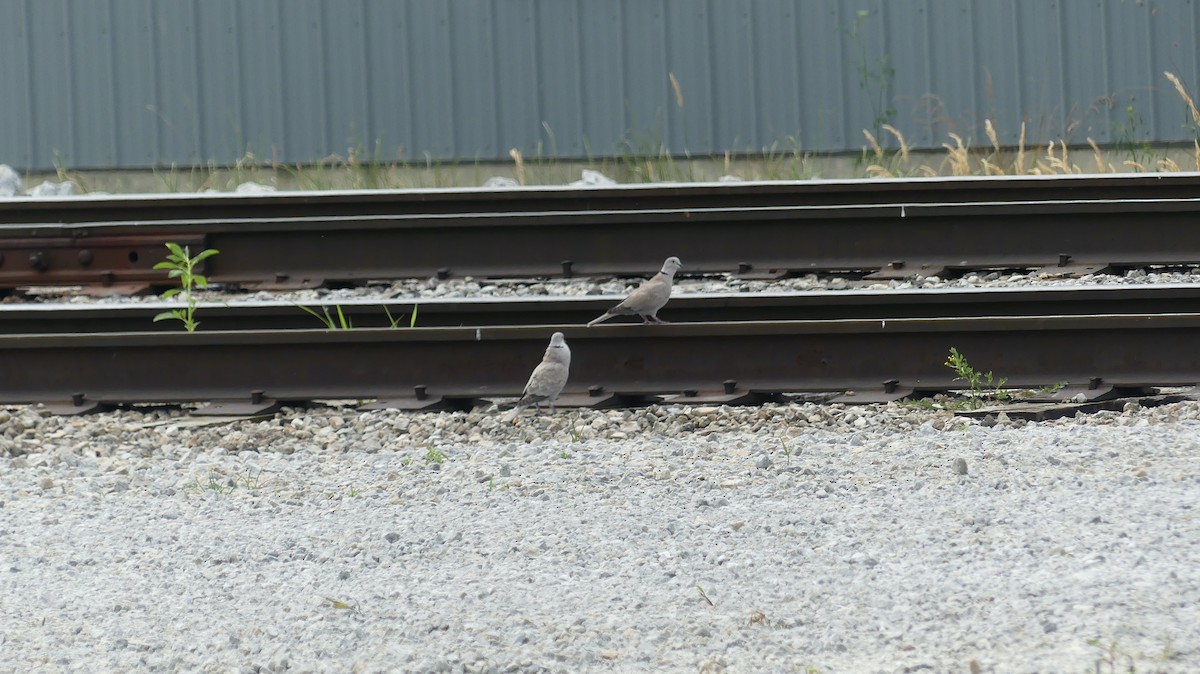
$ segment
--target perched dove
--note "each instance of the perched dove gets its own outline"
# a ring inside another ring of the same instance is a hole
[[[533,371],[516,406],[502,417],[504,422],[513,422],[523,409],[534,404],[540,410],[541,401],[548,401],[551,411],[568,378],[571,354],[562,332],[554,332],[541,362]]]
[[[586,324],[590,327],[618,315],[637,315],[645,322],[664,323],[655,315],[670,299],[674,274],[683,266],[677,257],[669,257],[665,261],[660,272],[648,280],[635,290],[624,300],[601,316]]]

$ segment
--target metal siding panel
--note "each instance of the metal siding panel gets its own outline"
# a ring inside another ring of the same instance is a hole
[[[240,54],[237,21],[237,0],[207,0],[206,5],[196,7],[196,32],[198,48],[197,77],[201,105],[199,123],[202,142],[201,155],[203,159],[221,164],[233,163],[247,151],[240,84],[244,61]]]
[[[841,54],[842,28],[839,16],[839,5],[834,3],[799,2],[797,17],[800,62],[804,69],[802,75],[803,96],[801,102],[801,127],[804,148],[815,151],[823,151],[845,149],[847,141],[844,89],[845,77]],[[859,141],[851,141],[857,146]]]
[[[1133,3],[1123,3],[1116,5],[1109,3],[1109,25],[1112,31],[1110,55],[1107,63],[1112,80],[1112,89],[1117,98],[1113,120],[1114,133],[1118,138],[1134,129],[1145,130],[1150,131],[1151,118],[1149,105],[1154,91],[1158,83],[1153,77],[1163,78],[1161,73],[1153,73],[1150,56],[1151,50],[1149,43],[1149,7]],[[1134,120],[1131,124],[1124,110],[1132,105],[1134,109]]]
[[[541,2],[536,5],[538,33],[534,42],[538,60],[541,65],[538,87],[540,119],[532,120],[549,127],[540,129],[545,136],[544,152],[554,156],[579,156],[583,154],[581,139],[584,127],[581,94],[579,45],[577,39],[579,28],[579,16],[575,2],[560,1],[551,3]]]
[[[794,0],[759,0],[750,6],[752,17],[750,50],[752,59],[750,68],[755,77],[755,88],[759,98],[756,121],[758,149],[766,149],[774,145],[777,152],[794,149],[786,138],[798,136],[800,125],[798,101],[800,97],[798,65],[794,55],[796,9]]]
[[[160,2],[153,3],[158,102],[156,109],[158,114],[160,134],[160,164],[173,163],[203,162],[204,156],[199,123],[201,102],[197,62],[198,58],[197,41],[191,2]]]
[[[666,108],[671,131],[668,141],[673,151],[693,153],[712,153],[719,147],[715,140],[714,118],[711,112],[714,100],[712,70],[712,62],[721,55],[713,53],[708,32],[710,3],[693,0],[666,0],[664,7],[666,32],[664,45],[668,76],[668,103]],[[678,83],[684,104],[681,108],[669,80],[673,72]]]
[[[327,156],[334,151],[328,134],[326,110],[325,71],[322,45],[324,40],[320,17],[321,0],[287,0],[279,5],[284,119],[284,141],[283,150],[286,156],[296,161],[313,161]]]
[[[508,149],[498,147],[495,120],[498,113],[498,100],[502,93],[498,88],[494,70],[495,46],[493,42],[494,30],[491,3],[479,0],[459,1],[449,4],[450,16],[449,20],[454,46],[451,56],[454,75],[452,97],[452,120],[458,147],[455,154],[466,159],[480,159],[502,156]]]
[[[362,160],[369,160],[373,155],[377,135],[371,127],[368,111],[368,92],[364,4],[356,0],[344,0],[338,3],[324,2],[322,59],[324,66],[326,105],[325,109],[327,132],[331,152],[348,156],[352,150]]]
[[[1110,130],[1111,101],[1105,75],[1103,52],[1105,29],[1102,7],[1095,3],[1063,3],[1062,8],[1062,30],[1060,36],[1064,90],[1063,97],[1067,104],[1066,114],[1067,124],[1074,127],[1070,138],[1076,142],[1085,142],[1089,138],[1099,142],[1107,142]],[[1093,161],[1086,169],[1095,170]]]
[[[366,40],[369,46],[368,61],[369,95],[374,137],[380,138],[385,160],[408,160],[414,157],[414,138],[412,122],[411,67],[408,56],[407,23],[406,5],[387,0],[367,0],[365,7]]]
[[[240,101],[240,136],[237,140],[241,150],[252,153],[261,161],[287,158],[279,153],[285,137],[283,105],[283,69],[281,61],[281,37],[275,2],[236,2],[237,21],[235,28],[239,58],[238,97]]]
[[[1180,0],[1172,3],[1160,3],[1149,8],[1149,21],[1151,51],[1152,85],[1155,92],[1154,127],[1157,131],[1155,138],[1174,141],[1189,141],[1195,138],[1195,123],[1183,102],[1163,72],[1169,71],[1176,75],[1192,93],[1193,99],[1196,94],[1197,75],[1195,68],[1195,60],[1198,47],[1192,0]]]
[[[30,57],[32,36],[28,32],[29,18],[28,0],[20,0],[0,25],[0,63],[9,64],[0,70],[0,90],[7,93],[0,97],[0,163],[7,163],[17,169],[32,166],[36,160],[35,139],[30,131],[34,128],[34,119],[31,110],[33,91]]]
[[[991,120],[1002,143],[1015,145],[1019,139],[1021,121],[1020,74],[1014,64],[1018,63],[1022,51],[1021,36],[1016,27],[1015,6],[1011,0],[982,0],[973,3],[973,22],[978,28],[975,33],[976,71],[971,74],[978,91],[977,137],[980,143],[988,143],[983,128],[983,120]],[[932,139],[935,146],[950,139],[942,136]],[[952,69],[954,64],[943,64],[942,68]],[[931,64],[937,63],[931,58]]]
[[[970,140],[975,127],[974,84],[977,75],[969,67],[973,47],[969,29],[970,5],[958,0],[930,0],[929,5],[930,34],[932,38],[930,52],[933,65],[931,76],[932,135],[935,143],[951,142],[947,135],[952,132],[964,138],[964,143]]]
[[[415,150],[434,159],[446,159],[456,157],[458,149],[455,142],[453,89],[456,76],[451,67],[452,39],[449,28],[449,12],[446,1],[413,3],[408,6],[410,21],[407,27],[407,39],[409,43],[409,56],[414,75],[414,95],[410,109],[414,122]]]
[[[75,138],[72,119],[76,102],[72,99],[71,76],[71,48],[68,33],[67,7],[65,0],[41,0],[30,8],[30,41],[34,48],[34,53],[30,66],[30,79],[33,84],[30,109],[32,128],[32,137],[36,139],[33,152],[43,166],[52,165],[56,154],[61,154],[68,165],[76,165]]]
[[[155,55],[150,6],[154,0],[117,0],[113,6],[111,56],[115,95],[113,121],[116,150],[115,165],[122,167],[152,167],[161,156],[156,129],[160,126],[159,99],[156,92],[155,73]]]
[[[735,2],[714,2],[711,6],[710,18],[712,27],[714,56],[713,78],[716,103],[715,121],[718,141],[723,147],[739,152],[753,148],[757,141],[755,87],[750,45],[752,38],[749,0],[739,0]]]
[[[496,50],[496,80],[499,93],[499,136],[502,140],[501,156],[506,158],[509,149],[517,149],[528,157],[536,154],[537,122],[529,122],[539,118],[537,64],[533,42],[535,38],[534,25],[534,0],[501,0],[495,4]]]
[[[1197,1],[1131,3],[1102,0],[840,0],[820,3],[801,0],[554,0],[467,0],[427,2],[300,0],[246,3],[229,0],[111,0],[90,3],[18,2],[0,31],[0,59],[28,66],[6,70],[0,159],[38,169],[52,168],[56,151],[74,168],[235,160],[245,150],[287,162],[306,162],[380,140],[383,158],[505,159],[511,146],[532,157],[551,128],[556,142],[541,145],[542,153],[570,156],[641,152],[712,153],[761,149],[795,135],[805,151],[854,151],[882,106],[895,105],[894,121],[914,147],[939,146],[953,129],[978,148],[987,144],[981,121],[992,119],[1004,143],[1014,143],[1026,118],[1028,148],[1054,140],[1191,140],[1194,122],[1162,71],[1173,71],[1197,94]],[[889,86],[879,67],[886,54],[896,70]],[[678,106],[669,75],[678,79],[685,104]],[[861,9],[860,38],[847,34]]]
[[[895,66],[891,62],[891,56],[883,49],[885,32],[882,4],[863,2],[852,7],[843,4],[838,23],[838,31],[842,38],[841,56],[843,64],[844,117],[850,145],[868,145],[863,130],[870,131],[881,144],[890,145],[889,136],[881,127],[893,119],[889,113],[894,95],[887,69]]]
[[[626,106],[625,119],[626,134],[623,140],[633,154],[654,154],[659,152],[667,140],[669,132],[665,117],[669,88],[665,50],[662,40],[664,25],[663,6],[661,0],[631,0],[622,3],[622,28],[624,40],[623,59],[624,88]]]
[[[67,14],[69,69],[70,96],[73,103],[71,113],[72,161],[95,166],[111,166],[115,164],[114,111],[115,105],[112,76],[110,23],[106,3],[90,2],[86,3],[72,3]]]
[[[926,146],[935,145],[931,130],[930,100],[928,95],[931,91],[930,80],[931,54],[926,7],[923,0],[886,3],[883,26],[887,51],[891,57],[895,73],[891,89],[891,101],[896,110],[895,125],[904,135],[909,146]]]
[[[603,155],[620,151],[619,142],[625,132],[624,117],[625,109],[623,65],[625,56],[621,47],[621,9],[618,3],[582,1],[580,19],[580,44],[581,62],[580,73],[582,104],[585,116],[585,125],[581,141],[585,155]]]

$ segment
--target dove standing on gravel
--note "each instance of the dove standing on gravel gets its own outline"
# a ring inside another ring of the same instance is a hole
[[[669,257],[665,261],[660,272],[648,280],[635,290],[624,300],[601,316],[589,322],[588,328],[617,315],[637,315],[646,323],[665,323],[655,315],[670,299],[674,274],[683,266],[677,257]]]
[[[568,379],[571,353],[561,332],[554,332],[541,362],[533,371],[516,406],[502,417],[504,422],[513,422],[523,409],[534,404],[540,410],[541,401],[548,401],[552,413],[554,409],[554,404]]]

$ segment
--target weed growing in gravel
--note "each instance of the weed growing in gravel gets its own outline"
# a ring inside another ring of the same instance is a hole
[[[996,379],[991,371],[981,372],[972,367],[963,355],[956,348],[951,347],[945,365],[955,371],[956,375],[954,381],[963,381],[968,385],[967,398],[967,403],[970,408],[975,409],[983,406],[986,402],[985,398],[991,398],[999,400],[1007,400],[1010,396],[1003,388],[1008,379],[1003,377]]]
[[[1106,642],[1098,638],[1087,640],[1088,645],[1098,649],[1100,653],[1094,664],[1095,674],[1114,674],[1120,673],[1136,674],[1136,669],[1132,656],[1122,651],[1115,639],[1110,639]]]
[[[317,312],[311,308],[302,305],[296,304],[297,307],[313,316],[323,323],[327,329],[332,330],[340,329],[347,330],[353,328],[351,319],[345,315],[340,305],[335,306],[337,317],[336,322],[331,315],[327,306],[321,306],[322,313]]]
[[[395,329],[404,315],[402,313],[399,317],[393,318],[386,304],[383,308],[388,319],[389,327]],[[410,316],[409,324],[409,328],[415,327],[419,308],[419,305],[414,304],[412,312]]]
[[[424,457],[427,462],[441,464],[447,459],[447,455],[436,448],[431,444],[428,448],[427,452]]]
[[[336,317],[330,312],[328,306],[322,306],[320,314],[313,308],[298,304],[294,305],[317,319],[329,330],[348,330],[353,328],[352,319],[345,313],[340,305],[335,305]],[[389,328],[396,329],[405,315],[404,313],[394,318],[385,304],[383,308],[387,318]],[[412,313],[409,315],[408,328],[414,328],[416,323],[419,305],[414,305]]]
[[[715,603],[709,598],[705,591],[701,586],[697,584],[696,587],[702,599],[710,605],[715,607]]]
[[[789,446],[782,438],[778,438],[778,441],[787,459],[787,463],[791,464],[790,463],[791,458],[792,454],[791,450]]]
[[[231,494],[239,488],[254,491],[262,487],[261,471],[253,472],[247,470],[244,475],[231,477],[214,473],[209,474],[206,482],[202,482],[196,478],[186,487],[190,490],[198,492],[208,490],[223,496]]]
[[[215,249],[204,250],[192,257],[187,246],[181,247],[177,243],[169,242],[165,244],[169,251],[167,259],[154,265],[154,270],[168,270],[168,278],[174,278],[179,280],[180,287],[168,289],[161,297],[165,300],[182,294],[185,306],[179,309],[175,309],[157,314],[153,319],[154,322],[165,320],[180,320],[188,332],[194,332],[199,323],[194,318],[196,303],[192,288],[208,288],[208,282],[206,277],[195,272],[195,267],[206,258],[216,255],[219,251]]]
[[[332,608],[340,610],[348,610],[354,613],[361,614],[357,601],[354,605],[330,597],[324,596],[322,598],[329,603]]]

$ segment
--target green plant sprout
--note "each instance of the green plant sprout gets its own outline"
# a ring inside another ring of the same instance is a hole
[[[1008,398],[1007,392],[1002,390],[1008,379],[1004,377],[995,379],[992,371],[981,372],[972,367],[963,355],[955,347],[951,347],[949,355],[944,364],[955,371],[956,376],[953,381],[964,381],[970,390],[967,395],[969,404],[972,409],[985,405],[984,397],[990,394],[1001,401]]]
[[[387,306],[384,304],[384,310],[389,322],[389,327],[395,329],[404,315],[402,314],[398,317],[393,318]],[[414,304],[412,312],[410,316],[409,325],[410,328],[415,327],[419,306]]]
[[[315,317],[325,325],[327,329],[333,330],[340,329],[347,330],[352,328],[352,321],[343,311],[340,305],[335,306],[337,317],[336,322],[331,315],[327,306],[322,306],[322,313],[319,313],[309,307],[297,304],[296,306]]]
[[[161,297],[166,300],[182,294],[185,307],[164,312],[155,315],[152,321],[177,320],[181,321],[188,332],[194,332],[199,323],[194,318],[196,302],[193,292],[194,288],[208,288],[208,282],[206,277],[195,272],[196,266],[208,257],[218,254],[219,250],[213,249],[203,250],[194,257],[190,256],[189,248],[167,241],[166,246],[169,251],[167,259],[154,265],[154,270],[168,270],[168,278],[179,279],[179,287],[168,289]]]

